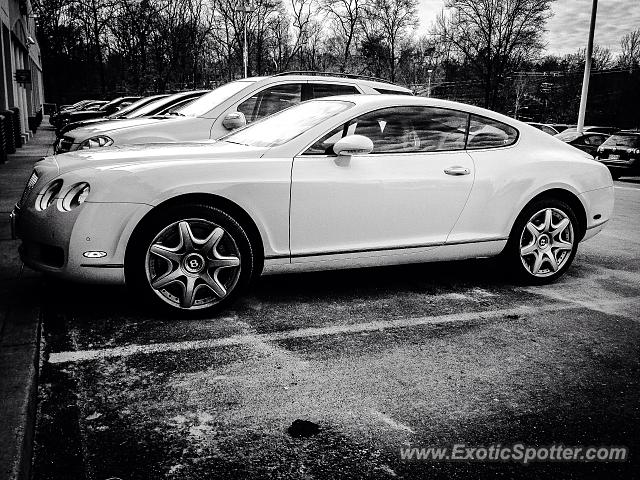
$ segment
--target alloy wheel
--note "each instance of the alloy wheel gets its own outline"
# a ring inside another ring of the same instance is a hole
[[[207,308],[218,303],[230,294],[236,285],[241,271],[240,252],[233,237],[220,226],[208,220],[191,218],[178,221],[166,226],[158,233],[150,244],[146,252],[145,265],[147,280],[153,291],[165,302],[178,308],[192,310]]]
[[[533,214],[525,225],[520,238],[520,258],[525,269],[533,276],[542,278],[552,276],[564,266],[570,258],[575,246],[575,235],[571,220],[567,214],[558,208],[545,208]]]

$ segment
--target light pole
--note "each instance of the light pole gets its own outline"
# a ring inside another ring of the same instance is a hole
[[[582,88],[577,128],[578,133],[582,134],[583,133],[587,100],[593,52],[593,40],[595,27],[597,8],[597,0],[593,0],[591,15],[590,27],[587,47],[585,57],[585,67]]]
[[[428,69],[428,84],[427,97],[431,97],[431,76],[433,71],[432,69]]]
[[[249,0],[243,0],[242,7],[235,9],[239,12],[243,12],[243,54],[244,76],[246,79],[248,76],[248,55],[247,32],[247,22],[249,14],[255,10],[251,5]]]

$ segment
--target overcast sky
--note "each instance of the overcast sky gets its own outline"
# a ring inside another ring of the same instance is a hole
[[[553,16],[547,23],[546,39],[549,53],[563,54],[573,52],[586,46],[588,34],[592,0],[556,0],[552,5]],[[594,42],[609,48],[616,53],[619,52],[619,45],[620,39],[624,34],[640,27],[640,0],[599,0]],[[427,31],[436,16],[444,6],[444,0],[419,0],[420,32]]]

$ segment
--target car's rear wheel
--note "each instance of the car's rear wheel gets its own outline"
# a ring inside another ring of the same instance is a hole
[[[575,256],[579,239],[579,225],[575,214],[569,205],[562,201],[554,199],[546,199],[534,203],[525,208],[516,221],[513,228],[505,253],[516,276],[525,283],[541,284],[552,282],[562,275],[570,266]]]
[[[233,217],[221,210],[207,205],[184,205],[169,207],[159,212],[148,219],[132,241],[132,250],[127,255],[127,281],[132,280],[135,286],[141,289],[159,305],[174,311],[201,313],[213,313],[229,305],[247,285],[253,273],[254,261],[251,244],[244,229]]]

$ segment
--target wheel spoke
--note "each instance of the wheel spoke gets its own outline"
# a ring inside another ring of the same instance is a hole
[[[223,268],[236,267],[240,265],[240,260],[238,257],[228,256],[221,256],[217,255],[214,259],[209,259],[209,266],[212,268],[221,269]]]
[[[218,245],[224,234],[224,230],[220,227],[216,227],[212,232],[204,241],[202,248],[202,252],[206,255],[213,250],[214,252]]]
[[[554,241],[552,245],[552,249],[562,250],[566,250],[570,251],[573,247],[572,243],[563,241]]]
[[[551,230],[552,220],[552,210],[548,208],[548,209],[545,210],[545,215],[544,222],[542,230],[542,232],[547,233]]]
[[[534,239],[534,242],[539,237],[540,233],[538,229],[532,222],[528,222],[526,225],[527,230],[530,232]]]
[[[533,266],[531,270],[534,275],[538,273],[544,261],[544,254],[541,253],[537,251],[535,253],[535,261]]]
[[[558,268],[558,264],[556,258],[554,254],[551,250],[546,251],[546,256],[551,266],[552,271],[556,272]]]
[[[189,252],[194,250],[194,239],[193,234],[189,225],[187,221],[181,221],[178,225],[180,237],[181,245],[185,252]]]
[[[184,308],[189,308],[193,306],[198,288],[196,287],[196,283],[197,277],[186,276],[186,283],[183,283],[183,294],[181,300],[181,306]]]
[[[180,262],[182,258],[181,254],[177,252],[177,249],[170,248],[159,244],[153,244],[150,248],[150,253],[154,254],[167,260],[176,262]]]
[[[569,219],[565,218],[564,219],[560,221],[558,225],[555,226],[552,232],[552,237],[555,237],[563,233],[564,231],[570,223]]]
[[[175,270],[169,271],[153,280],[151,284],[152,287],[157,290],[177,281],[182,274],[181,270],[177,267]]]
[[[530,244],[521,248],[521,255],[523,256],[528,255],[536,251],[537,245],[535,241]]]
[[[227,292],[224,286],[218,281],[217,276],[217,271],[212,277],[208,272],[204,272],[201,278],[205,281],[205,285],[213,291],[218,297],[222,298],[226,296]]]

